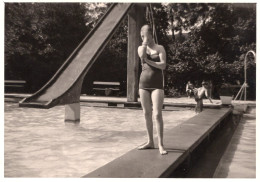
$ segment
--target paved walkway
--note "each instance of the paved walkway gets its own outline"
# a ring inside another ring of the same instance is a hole
[[[214,174],[214,178],[256,178],[256,108],[251,108],[248,113],[244,114],[242,119],[239,124],[223,156],[222,157],[220,162]]]

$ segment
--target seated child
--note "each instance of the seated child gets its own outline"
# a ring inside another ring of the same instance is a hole
[[[193,93],[194,86],[189,80],[188,83],[186,85],[186,92],[189,99]]]
[[[211,103],[213,103],[210,97],[207,96],[209,95],[208,92],[209,87],[208,83],[203,81],[202,83],[202,87],[198,88],[195,88],[194,91],[194,96],[195,100],[197,103],[196,107],[195,108],[195,112],[198,113],[202,112],[203,108],[203,97],[205,96],[209,99]]]

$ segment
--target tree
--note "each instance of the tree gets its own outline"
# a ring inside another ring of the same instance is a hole
[[[169,86],[176,86],[183,90],[184,86],[183,80],[188,81],[188,80],[201,82],[204,79],[213,81],[215,85],[219,85],[224,82],[233,83],[237,80],[243,81],[243,60],[245,53],[249,50],[255,50],[256,34],[256,12],[255,5],[248,6],[235,4],[189,4],[185,5],[174,5],[173,7],[177,6],[174,11],[172,11],[175,17],[181,16],[182,23],[178,24],[179,29],[188,30],[189,37],[183,41],[175,41],[170,46],[169,58],[168,81]],[[255,98],[255,64],[250,60],[248,69],[252,71],[252,78],[250,79],[251,91],[251,98]],[[202,7],[198,14],[197,9],[195,9],[190,7]],[[186,14],[182,16],[182,12],[186,12]],[[194,18],[190,18],[195,15],[197,16]]]
[[[121,83],[121,91],[125,93],[122,94],[126,94],[126,85],[125,85],[127,78],[127,32],[128,28],[127,23],[127,17],[119,27],[110,41],[86,75],[83,86],[84,93],[91,94],[92,90],[91,86],[94,80],[95,81],[105,81],[112,82],[116,81]]]
[[[85,8],[83,4],[75,3],[5,3],[5,63],[5,79],[21,79],[26,80],[31,87],[28,91],[33,92],[37,90],[46,83],[57,70],[79,43],[90,29],[84,24],[86,23]]]
[[[247,51],[256,49],[256,4],[230,3],[174,3],[166,4],[152,3],[155,24],[159,43],[165,46],[167,54],[167,67],[165,71],[165,77],[166,93],[173,88],[183,92],[185,84],[188,80],[200,82],[204,79],[212,80],[216,86],[226,82],[233,83],[237,80],[243,83],[243,67],[244,57]],[[34,88],[30,91],[35,91],[48,81],[84,37],[95,25],[97,21],[104,13],[110,4],[108,3],[6,3],[5,30],[5,75],[6,79],[24,79],[29,82]],[[126,82],[127,38],[127,21],[126,19],[118,29],[115,35],[107,46],[85,78],[84,89],[92,84],[94,80],[115,81]],[[254,60],[250,58],[248,64],[249,81],[248,79],[250,97],[255,99],[255,88],[256,66]],[[168,35],[172,32],[171,36]]]

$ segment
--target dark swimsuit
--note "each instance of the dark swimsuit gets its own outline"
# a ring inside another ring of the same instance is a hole
[[[158,89],[163,89],[163,71],[160,69],[153,67],[148,64],[144,62],[142,64],[142,72],[140,76],[139,87],[139,89],[151,90]],[[157,62],[161,61],[160,60],[159,56],[154,58],[151,58],[151,56],[147,54],[147,58],[152,61]]]

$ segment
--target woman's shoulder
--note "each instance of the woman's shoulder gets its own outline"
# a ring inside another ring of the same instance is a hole
[[[159,44],[156,44],[156,48],[161,49],[163,48],[164,50],[164,46]]]
[[[165,50],[163,45],[156,44],[156,50],[161,51],[159,52],[164,52]]]

